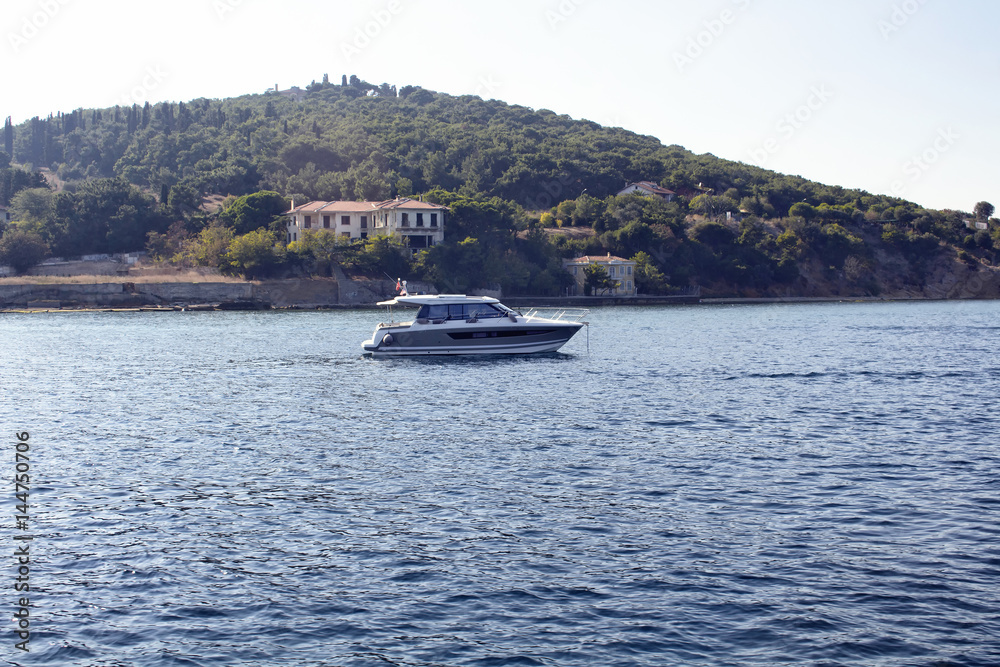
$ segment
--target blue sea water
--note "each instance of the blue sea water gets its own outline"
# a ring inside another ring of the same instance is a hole
[[[31,535],[31,653],[15,649],[16,566],[10,557],[0,575],[5,623],[0,651],[12,665],[476,665],[726,665],[988,666],[1000,664],[1000,356],[1000,302],[597,308],[588,327],[557,354],[506,358],[367,359],[359,347],[382,315],[374,311],[230,313],[65,313],[0,315],[0,390],[6,509],[1,551],[14,554],[16,536]],[[14,432],[30,432],[30,530],[15,529]]]

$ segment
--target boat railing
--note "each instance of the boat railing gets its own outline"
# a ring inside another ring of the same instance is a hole
[[[377,329],[398,328],[404,327],[408,327],[413,324],[413,321],[397,321],[391,320],[388,322],[380,322],[377,327]]]
[[[524,314],[525,319],[532,319],[536,318],[570,322],[582,322],[584,317],[590,312],[589,309],[579,308],[573,308],[553,306],[554,307],[534,307],[527,310]]]

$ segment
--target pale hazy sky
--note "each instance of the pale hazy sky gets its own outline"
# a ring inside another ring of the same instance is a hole
[[[226,97],[306,84],[328,73],[334,82],[352,73],[369,82],[419,86],[455,95],[473,94],[625,128],[671,144],[828,183],[898,195],[930,207],[969,210],[983,199],[1000,206],[1000,113],[1000,3],[995,0],[712,0],[708,1],[592,0],[509,0],[493,3],[451,0],[170,0],[6,0],[0,24],[0,116],[11,115],[16,123],[35,115],[122,103]]]

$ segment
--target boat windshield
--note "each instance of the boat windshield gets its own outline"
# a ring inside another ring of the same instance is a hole
[[[504,317],[507,311],[502,309],[499,304],[475,303],[473,304],[428,304],[422,305],[417,314],[417,319],[445,320],[447,319],[454,320],[483,319]]]

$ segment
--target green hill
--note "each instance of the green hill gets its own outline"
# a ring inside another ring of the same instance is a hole
[[[844,290],[872,294],[887,288],[880,251],[892,256],[905,284],[925,283],[929,264],[944,253],[984,267],[992,263],[997,226],[978,231],[965,228],[969,213],[926,210],[910,201],[822,184],[662,144],[657,139],[567,116],[469,96],[456,97],[409,86],[400,89],[347,78],[340,84],[312,83],[300,101],[275,92],[224,99],[75,111],[8,125],[4,145],[16,165],[0,172],[0,204],[10,205],[22,220],[21,230],[37,233],[54,254],[79,254],[142,249],[151,233],[165,235],[172,222],[178,245],[219,221],[197,211],[203,196],[275,191],[287,199],[380,199],[421,194],[454,207],[446,246],[418,256],[410,270],[454,288],[499,282],[510,292],[557,293],[565,282],[559,259],[577,253],[647,254],[650,292],[696,284],[724,293],[804,292],[803,278],[817,285],[817,278],[801,273],[815,265],[828,274],[819,281],[843,283],[845,264],[854,267]],[[29,211],[17,192],[40,185],[30,175],[45,167],[65,183],[64,191],[35,201]],[[672,203],[614,196],[627,182],[652,181],[681,195]],[[315,270],[316,250],[292,249],[270,263],[272,271]],[[530,233],[540,224],[591,228],[592,236]],[[349,265],[362,250],[339,248],[330,256]]]

